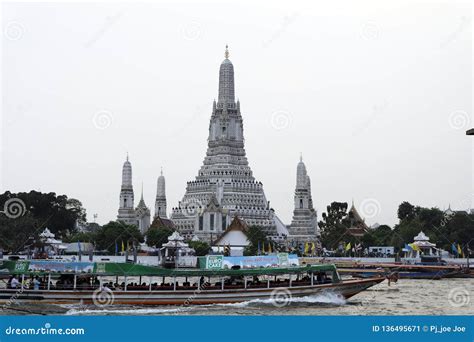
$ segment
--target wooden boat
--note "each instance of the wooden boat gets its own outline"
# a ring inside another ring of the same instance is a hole
[[[232,303],[262,299],[274,299],[276,304],[287,303],[294,297],[301,297],[324,293],[332,293],[349,298],[366,289],[383,281],[384,277],[376,277],[365,279],[341,280],[335,265],[313,265],[240,269],[236,268],[226,269],[167,269],[158,267],[124,263],[86,263],[85,262],[41,264],[31,268],[28,261],[2,261],[0,265],[0,275],[17,277],[22,285],[15,289],[0,289],[0,304],[5,304],[12,300],[22,303],[75,304],[92,304],[101,305],[120,304],[143,305],[182,305]],[[31,285],[31,279],[41,280],[41,284],[36,291]]]

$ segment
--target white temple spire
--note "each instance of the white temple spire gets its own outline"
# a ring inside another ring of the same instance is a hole
[[[129,156],[127,151],[126,160],[123,165],[122,170],[122,181],[120,195],[120,201],[117,220],[124,222],[128,224],[136,224],[136,220],[134,210],[134,194],[132,180],[132,166],[129,160]]]
[[[163,174],[163,170],[161,167],[160,176],[158,177],[157,184],[157,191],[155,203],[155,212],[154,217],[160,216],[160,218],[167,218],[167,208],[166,193],[166,189],[165,178]]]

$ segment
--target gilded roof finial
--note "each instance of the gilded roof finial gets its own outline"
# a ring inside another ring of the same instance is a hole
[[[225,56],[225,57],[227,60],[229,56],[228,45],[226,45]]]

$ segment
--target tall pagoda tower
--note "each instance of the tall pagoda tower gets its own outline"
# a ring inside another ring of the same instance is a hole
[[[254,177],[248,162],[244,146],[243,121],[240,109],[240,102],[235,100],[234,71],[233,63],[229,60],[229,52],[226,45],[225,58],[220,66],[219,74],[218,101],[214,100],[209,127],[208,147],[203,164],[194,180],[187,183],[186,191],[182,200],[177,207],[173,208],[171,218],[179,232],[186,237],[196,236],[205,241],[210,241],[218,237],[227,227],[236,215],[245,222],[248,226],[255,225],[261,226],[267,235],[278,237],[288,233],[284,224],[277,218],[264,193],[262,183],[257,181]]]
[[[157,181],[157,193],[155,203],[155,212],[154,217],[155,219],[158,215],[162,218],[167,218],[167,203],[166,198],[165,181],[165,177],[163,176],[163,172],[161,169],[161,173]]]
[[[313,206],[310,177],[308,176],[306,167],[301,156],[297,168],[296,184],[294,198],[294,205],[293,218],[289,229],[292,240],[303,241],[314,241],[320,234],[317,222],[317,213]]]
[[[122,172],[122,182],[120,194],[120,201],[117,220],[122,221],[127,224],[136,224],[136,216],[134,206],[134,194],[132,182],[132,167],[127,154],[126,160],[123,165]]]

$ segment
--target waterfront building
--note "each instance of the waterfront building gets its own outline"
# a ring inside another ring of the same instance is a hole
[[[360,238],[361,237],[370,230],[369,226],[366,224],[365,219],[361,217],[354,204],[354,200],[352,203],[350,210],[349,208],[348,217],[350,222],[350,226],[348,229],[348,233],[353,236],[356,237]]]
[[[236,216],[232,221],[232,222],[218,239],[214,241],[213,246],[217,246],[219,248],[227,246],[231,248],[238,247],[242,249],[250,244],[248,236],[248,228],[246,224]]]

